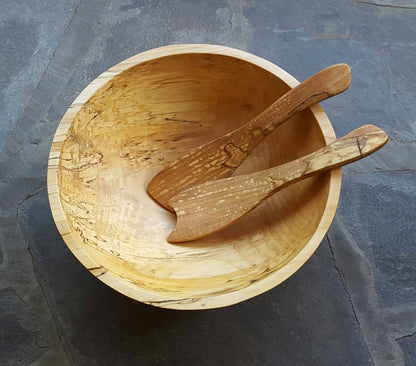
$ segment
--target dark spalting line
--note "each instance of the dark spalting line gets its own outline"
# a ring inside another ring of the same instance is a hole
[[[359,150],[360,155],[363,155],[361,146],[358,136],[356,139],[357,142],[357,146]]]
[[[288,116],[292,116],[298,111],[302,110],[305,107],[303,107],[305,104],[310,102],[310,100],[315,100],[313,99],[321,100],[326,99],[331,95],[327,92],[322,92],[320,93],[314,94],[299,105],[288,113]]]
[[[83,205],[79,202],[75,203],[70,199],[66,198],[66,195],[65,195],[60,192],[59,197],[61,201],[72,207],[74,207],[74,206],[83,211],[87,213],[89,213],[90,212],[88,208],[84,205]],[[85,220],[86,218],[74,214],[70,214],[71,217],[77,218],[80,220]],[[89,220],[90,224],[94,224],[90,221]]]
[[[96,223],[85,217],[80,216],[75,214],[71,214],[69,215],[73,220],[73,221],[77,223],[81,226],[86,226],[82,223],[86,221],[90,224],[89,225],[93,226]],[[89,210],[82,208],[79,207],[79,206],[75,206],[85,211],[88,215],[89,211]]]
[[[235,171],[247,157],[252,150],[261,142],[263,138],[267,136],[272,130],[264,129],[261,127],[250,127],[250,128],[247,132],[249,133],[245,135],[245,142],[250,146],[250,150],[244,150],[241,146],[234,143],[235,142],[230,142],[224,145],[223,149],[227,156],[227,161],[222,164],[222,165]],[[232,164],[233,163],[228,162],[233,159],[233,150],[228,149],[229,146],[233,146],[234,150],[235,151],[239,150],[244,157],[243,159],[239,158],[236,163]],[[259,135],[255,132],[259,132],[263,137],[259,139]]]
[[[239,146],[233,143],[234,142],[230,142],[226,144],[225,143],[223,150],[227,156],[227,160],[223,163],[221,165],[234,171],[240,166],[241,162],[245,160],[245,159],[248,155],[248,152],[244,150]],[[244,155],[243,159],[239,158],[238,157],[237,162],[233,162],[235,155],[235,151],[240,151],[240,153],[236,155],[238,156]]]
[[[107,240],[106,240],[102,238],[100,238],[96,235],[93,237],[98,241],[105,243],[107,243]]]
[[[70,219],[71,225],[71,226],[79,235],[84,244],[89,245],[95,248],[99,248],[99,246],[93,241],[89,239],[84,235],[83,230],[84,230],[83,227],[84,225],[78,220],[76,220],[77,217],[73,215],[71,215],[71,221]]]
[[[109,270],[101,266],[97,266],[99,267],[88,268],[88,269],[94,276],[98,278],[99,277],[107,273],[108,271]],[[96,273],[97,272],[99,273]]]
[[[262,127],[253,127],[252,126],[251,131],[258,131],[265,137],[270,133],[267,129],[263,129]]]
[[[84,243],[84,244],[89,245],[95,248],[99,247],[98,246],[96,243],[89,239],[83,234],[83,230],[81,228],[75,227],[75,231],[80,234],[79,235],[81,239]]]
[[[171,142],[180,142],[186,139],[188,139],[192,137],[192,135],[186,134],[184,135],[178,135],[172,136]],[[196,132],[195,133],[196,135]]]
[[[121,256],[121,254],[120,253],[113,250],[109,250],[110,253],[120,259],[122,259]]]
[[[170,300],[150,301],[145,301],[146,304],[153,305],[158,305],[177,304],[189,304],[197,302],[203,300],[200,298],[182,298],[184,299]]]
[[[103,154],[99,152],[92,154],[91,155],[92,158],[99,156],[98,161],[90,162],[88,162],[79,166],[72,168],[65,167],[62,163],[60,166],[63,170],[75,172],[79,172],[98,164],[101,163],[101,162],[103,158]],[[74,160],[70,159],[62,159],[64,158],[60,159],[63,161],[71,162]]]
[[[134,280],[128,277],[117,274],[117,276],[133,284],[135,284],[146,287],[144,282],[139,280]]]
[[[171,118],[165,117],[164,119],[167,121],[181,122],[188,123],[194,123],[195,121],[183,119]]]
[[[220,291],[214,291],[206,294],[203,296],[216,296],[226,294],[243,289],[247,287],[247,285],[251,285],[265,278],[271,273],[273,272],[273,269],[272,269],[268,267],[266,269],[257,275],[253,278],[247,281],[244,281],[244,285],[238,284],[234,286],[229,286],[225,288],[224,288]],[[234,279],[230,279],[226,282],[228,283],[232,283],[235,281],[239,281],[240,279],[241,278],[236,278]]]
[[[215,256],[211,251],[203,251],[205,252],[198,252],[198,255],[192,254],[183,255],[182,253],[179,254],[181,259],[188,258],[192,259],[199,258],[197,259],[206,258],[211,258]],[[176,260],[179,258],[175,255],[168,257],[159,257],[153,256],[135,255],[136,258],[147,259],[164,260]]]
[[[96,178],[91,178],[93,179],[88,180],[85,182],[83,183],[87,184],[90,184],[96,181]]]
[[[88,128],[91,123],[92,122],[99,116],[101,115],[102,111],[103,110],[97,110],[94,114],[90,119],[90,120],[83,125],[83,129],[84,129]]]
[[[119,157],[122,159],[126,159],[131,161],[136,164],[138,163],[142,163],[144,162],[152,159],[152,152],[157,150],[139,150],[141,151],[133,152],[129,152],[120,154]]]

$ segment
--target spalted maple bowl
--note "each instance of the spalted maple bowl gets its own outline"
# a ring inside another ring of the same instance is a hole
[[[178,309],[198,309],[228,306],[260,294],[278,285],[299,269],[318,247],[332,221],[338,201],[341,181],[341,170],[337,169],[292,185],[269,199],[241,220],[225,230],[196,241],[174,245],[166,241],[175,224],[175,215],[162,208],[149,197],[146,188],[151,178],[169,162],[190,149],[223,135],[245,123],[299,82],[275,64],[242,51],[214,45],[176,45],[151,50],[132,57],[111,68],[96,79],[77,97],[60,122],[51,147],[48,169],[48,188],[52,213],[60,234],[71,251],[90,272],[115,290],[142,302],[157,306]],[[244,162],[235,174],[247,173],[278,165],[306,154],[321,147],[336,138],[331,124],[321,107],[317,105],[292,118],[269,135]]]

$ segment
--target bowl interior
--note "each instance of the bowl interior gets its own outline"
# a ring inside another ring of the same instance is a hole
[[[240,221],[223,231],[196,241],[178,245],[170,244],[165,240],[175,225],[175,215],[163,209],[148,196],[145,188],[152,177],[170,161],[190,149],[231,131],[248,121],[289,89],[288,85],[276,75],[252,63],[230,56],[206,53],[191,53],[166,56],[140,63],[112,78],[85,103],[73,119],[61,148],[57,178],[61,204],[72,236],[93,261],[119,281],[126,283],[133,289],[129,295],[142,301],[144,293],[154,293],[167,298],[207,298],[246,289],[261,280],[278,272],[298,255],[313,237],[326,208],[331,174],[310,178],[285,189],[265,202]],[[308,109],[285,123],[264,140],[238,170],[236,174],[247,173],[274,166],[306,154],[324,145],[324,136],[315,114]]]

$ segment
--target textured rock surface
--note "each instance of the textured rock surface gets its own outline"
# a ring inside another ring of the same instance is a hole
[[[416,4],[409,0],[347,1],[343,0],[295,1],[141,1],[101,0],[39,1],[2,1],[0,8],[0,248],[0,365],[116,365],[120,364],[157,365],[276,365],[416,365],[416,331],[415,228],[416,216],[416,92],[414,86],[416,78]],[[322,103],[339,136],[365,123],[376,123],[390,134],[390,141],[380,152],[345,169],[339,209],[330,231],[318,250],[302,269],[283,284],[263,295],[229,308],[197,312],[170,311],[143,305],[114,292],[88,273],[71,254],[58,234],[49,210],[46,188],[46,168],[50,144],[56,128],[66,109],[85,86],[108,67],[138,52],[171,43],[215,43],[243,49],[274,62],[301,80],[332,63],[347,62],[351,65],[353,80],[350,89],[342,95]]]

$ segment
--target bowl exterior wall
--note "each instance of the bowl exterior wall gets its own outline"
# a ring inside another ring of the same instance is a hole
[[[281,94],[299,84],[294,78],[277,66],[254,55],[227,47],[211,45],[174,45],[147,51],[132,57],[106,71],[95,80],[77,97],[60,122],[51,147],[48,168],[48,191],[52,213],[58,229],[69,249],[92,274],[114,289],[134,299],[156,306],[177,309],[204,309],[226,306],[240,302],[269,290],[288,278],[304,264],[316,250],[330,226],[337,207],[341,183],[341,170],[337,169],[288,188],[287,192],[272,199],[243,220],[225,231],[184,246],[173,246],[165,241],[176,219],[152,201],[146,194],[146,184],[163,164],[191,148],[233,129],[258,113],[280,95],[270,90],[275,86]],[[331,124],[320,106],[316,105],[284,124],[253,152],[235,174],[241,174],[269,167],[300,156],[332,141],[335,137]],[[198,67],[215,70],[205,79],[197,80]],[[177,68],[187,71],[189,80],[183,75],[179,84],[175,72]],[[124,123],[111,126],[117,120],[118,110],[123,110]],[[140,95],[133,95],[128,90],[141,90]],[[164,77],[159,80],[157,70],[162,70]],[[257,85],[252,81],[258,77],[263,79]],[[152,90],[165,82],[166,88]],[[136,120],[139,116],[143,122],[138,126]],[[168,87],[173,82],[179,89]],[[127,85],[134,79],[135,86]],[[244,79],[240,75],[253,75]],[[137,103],[138,109],[130,110]],[[178,107],[178,95],[182,101]]]

